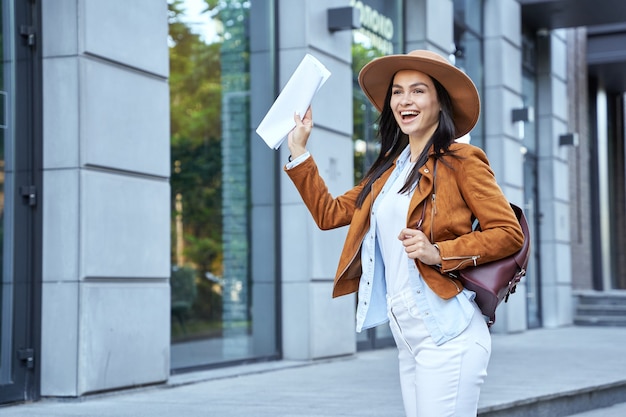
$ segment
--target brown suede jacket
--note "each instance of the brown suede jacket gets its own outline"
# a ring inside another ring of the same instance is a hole
[[[479,148],[471,145],[455,143],[450,148],[457,157],[447,156],[437,162],[436,196],[433,198],[433,175],[434,159],[432,155],[421,169],[422,177],[412,197],[407,217],[407,227],[415,228],[422,214],[423,205],[427,203],[422,230],[439,248],[442,261],[440,272],[416,259],[417,267],[428,286],[442,298],[447,299],[456,296],[462,289],[461,283],[452,279],[445,273],[503,258],[518,251],[523,243],[523,234],[515,215],[497,183],[485,153]],[[371,206],[395,167],[395,163],[375,183],[360,209],[354,204],[363,186],[359,185],[337,198],[333,198],[320,175],[314,161],[311,157],[300,164],[286,171],[295,185],[317,224],[323,230],[349,225],[348,231],[334,281],[333,297],[344,295],[357,291],[361,274],[361,244],[369,228]],[[480,221],[482,231],[472,231],[473,215]]]

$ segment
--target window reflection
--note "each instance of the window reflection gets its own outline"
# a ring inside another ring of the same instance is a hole
[[[171,0],[169,4],[170,20],[170,60],[172,235],[171,314],[172,354],[172,369],[178,369],[199,366],[252,356],[250,337],[251,321],[250,311],[249,230],[249,95],[250,86],[248,25],[250,12],[250,1]]]
[[[482,28],[483,21],[482,10],[482,0],[454,0],[454,44],[455,50],[450,59],[454,64],[468,75],[476,85],[479,94],[483,99],[483,61]],[[483,119],[483,112],[481,112],[478,122],[470,133],[459,139],[459,141],[468,142],[480,147],[484,146]]]
[[[353,83],[353,121],[354,169],[354,182],[358,183],[373,163],[378,153],[380,144],[375,135],[377,128],[376,124],[379,113],[371,104],[360,88],[358,82],[358,74],[362,67],[374,58],[400,52],[401,19],[399,13],[401,6],[398,2],[375,0],[351,0],[351,5],[360,11],[361,29],[353,30],[352,55]]]

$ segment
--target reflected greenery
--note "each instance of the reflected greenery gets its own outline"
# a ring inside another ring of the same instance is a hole
[[[382,55],[382,52],[372,46],[359,42],[355,39],[352,45],[352,68],[354,76],[353,95],[353,134],[354,156],[354,184],[358,183],[363,177],[369,168],[373,163],[378,153],[378,140],[375,135],[376,129],[376,124],[379,113],[369,101],[360,88],[358,82],[358,75],[362,67],[375,58]]]
[[[221,287],[207,276],[222,276],[222,209],[221,100],[222,92],[219,42],[207,43],[183,20],[184,8],[182,0],[169,1],[170,89],[172,223],[172,299],[176,301],[181,286],[189,285],[189,273],[194,277],[191,284],[198,295],[185,313],[185,318],[173,305],[172,338],[188,333],[196,333],[193,327],[218,328],[221,322]],[[205,0],[206,6],[205,14],[216,15],[219,1]],[[185,326],[181,325],[183,319],[192,322]],[[193,321],[204,322],[200,325]]]
[[[248,245],[249,172],[248,153],[249,131],[249,41],[248,26],[250,1],[232,0],[205,0],[201,2],[202,10],[187,14],[185,8],[194,6],[183,0],[169,0],[170,81],[172,242],[171,259],[173,267],[171,278],[172,302],[172,338],[174,342],[212,337],[231,337],[250,325],[249,309],[251,301],[249,296]]]

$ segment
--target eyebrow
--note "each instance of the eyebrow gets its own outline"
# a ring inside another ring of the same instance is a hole
[[[424,86],[428,88],[429,87],[426,83],[419,81],[421,82],[412,83],[414,84],[409,85],[409,88],[413,88],[419,86]],[[404,87],[398,84],[394,84],[393,83],[392,88],[402,88]]]

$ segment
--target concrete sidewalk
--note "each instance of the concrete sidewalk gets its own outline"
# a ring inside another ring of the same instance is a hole
[[[167,385],[163,385],[90,396],[75,400],[45,399],[37,403],[0,407],[0,417],[42,417],[157,416],[274,417],[285,416],[332,417],[340,416],[403,417],[398,378],[395,347],[325,361],[307,362],[279,361],[173,376]],[[552,417],[565,416],[619,404],[602,410],[602,417],[623,416],[626,409],[626,328],[578,327],[532,330],[518,334],[493,336],[493,351],[487,380],[482,392],[479,415],[485,417],[548,416]],[[595,416],[599,410],[579,416]]]

